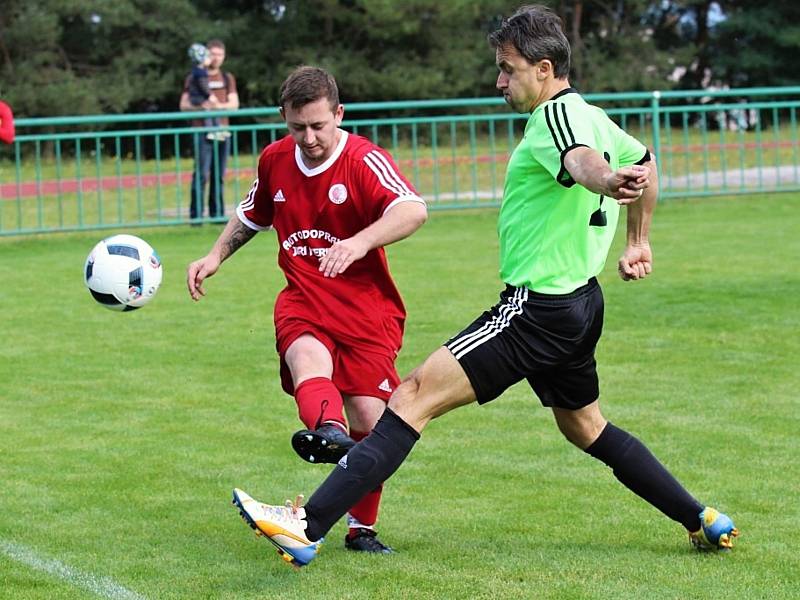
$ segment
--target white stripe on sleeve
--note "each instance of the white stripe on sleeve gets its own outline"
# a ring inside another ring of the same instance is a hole
[[[236,208],[236,214],[241,222],[251,229],[258,231],[263,231],[271,229],[271,225],[266,227],[257,224],[248,218],[245,214],[248,211],[253,209],[255,205],[255,195],[259,185],[259,179],[256,177],[247,195],[239,204]]]
[[[244,210],[251,210],[254,206],[254,200],[257,189],[259,185],[259,180],[260,179],[256,178],[253,183],[248,193],[244,199],[240,202],[239,206]]]
[[[368,153],[376,159],[377,159],[378,163],[383,165],[383,170],[387,178],[388,179],[404,190],[405,194],[413,195],[413,193],[406,184],[383,154],[376,150]]]
[[[392,183],[386,178],[385,174],[381,168],[377,163],[371,153],[364,156],[364,161],[375,174],[379,180],[382,186],[399,196],[404,194],[404,190],[400,187]]]
[[[245,216],[245,209],[243,209],[241,203],[236,209],[236,214],[240,221],[248,227],[256,231],[264,231],[268,230],[272,228],[272,226],[262,226],[257,224]]]
[[[410,196],[406,195],[407,196],[401,196],[391,202],[382,213],[386,214],[391,208],[400,203],[410,201],[417,202],[427,206],[425,200],[418,196],[414,195]]]

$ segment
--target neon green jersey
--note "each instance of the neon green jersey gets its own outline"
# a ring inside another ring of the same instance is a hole
[[[563,166],[563,158],[569,150],[579,146],[591,147],[605,157],[612,170],[645,161],[649,155],[645,146],[618,127],[601,108],[590,105],[572,88],[567,88],[536,108],[527,122],[523,138],[512,154],[507,168],[503,199],[498,222],[500,245],[500,276],[505,283],[547,294],[571,293],[603,269],[618,221],[619,206],[613,198],[606,199],[577,184]]]

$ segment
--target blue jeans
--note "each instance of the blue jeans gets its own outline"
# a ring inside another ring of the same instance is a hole
[[[194,133],[193,138],[193,148],[195,156],[195,164],[191,187],[190,219],[195,220],[203,216],[205,186],[209,183],[209,216],[212,218],[225,216],[223,185],[227,159],[230,149],[230,138],[220,141],[207,140],[205,133]]]

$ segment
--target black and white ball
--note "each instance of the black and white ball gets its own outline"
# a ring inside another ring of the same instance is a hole
[[[140,308],[152,300],[161,284],[163,271],[160,258],[156,252],[147,242],[133,235],[119,234],[107,238],[96,244],[86,259],[84,270],[85,284],[96,301],[107,308],[118,311],[130,311]]]

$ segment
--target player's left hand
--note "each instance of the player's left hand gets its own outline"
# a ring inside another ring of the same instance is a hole
[[[652,252],[648,241],[634,245],[628,244],[618,262],[618,272],[620,276],[624,281],[637,280],[642,279],[652,272]]]
[[[354,262],[364,257],[370,249],[366,244],[362,243],[354,237],[339,241],[332,245],[324,256],[320,260],[319,270],[324,276],[333,278],[341,274]]]

